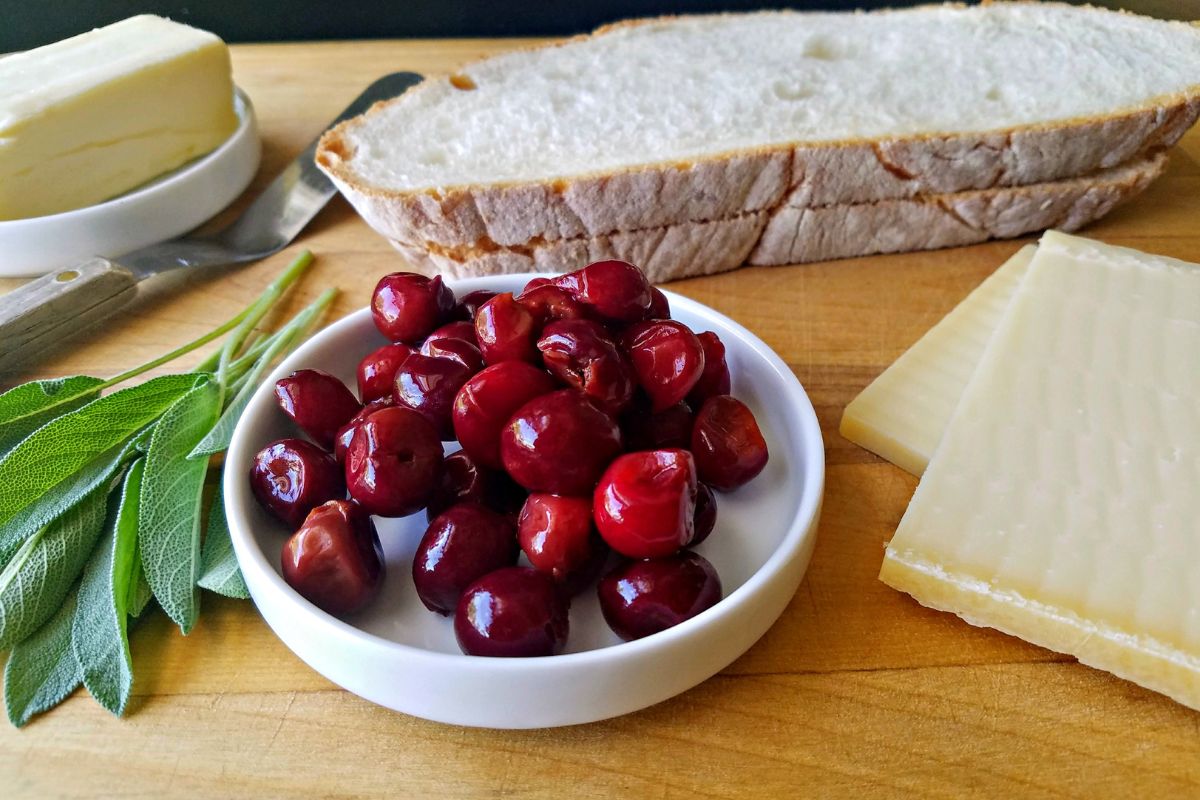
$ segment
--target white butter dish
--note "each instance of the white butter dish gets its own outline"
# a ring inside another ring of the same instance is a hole
[[[0,222],[0,277],[32,277],[96,256],[116,258],[125,253],[181,235],[201,225],[230,204],[246,189],[258,169],[261,147],[253,106],[243,91],[235,91],[235,109],[240,123],[234,133],[216,150],[127,193],[98,204],[58,214]]]

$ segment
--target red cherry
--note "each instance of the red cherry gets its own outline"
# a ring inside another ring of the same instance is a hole
[[[706,331],[696,335],[704,350],[704,369],[699,379],[688,396],[688,402],[695,408],[699,408],[710,396],[731,394],[731,378],[725,355],[726,351],[723,344],[715,333]]]
[[[431,357],[453,361],[468,370],[469,374],[474,374],[481,370],[484,366],[483,358],[478,347],[466,341],[455,339],[443,339],[428,348],[422,348],[422,353]]]
[[[731,491],[747,483],[761,472],[769,459],[767,445],[753,414],[745,404],[730,395],[718,395],[707,400],[697,414],[693,431],[692,446],[700,479],[721,491]]]
[[[626,454],[614,460],[601,477],[594,494],[594,518],[600,534],[613,550],[631,558],[653,558],[672,554],[693,540],[697,482],[696,471],[692,455],[685,450],[665,449]]]
[[[465,341],[472,344],[476,343],[475,331],[473,322],[465,320],[456,320],[443,325],[432,332],[426,337],[423,347],[439,340],[454,339]]]
[[[501,469],[490,473],[495,477],[496,485],[496,490],[487,506],[510,517],[515,524],[530,492],[519,484],[505,471]]]
[[[475,290],[464,295],[460,298],[452,314],[453,318],[457,320],[464,320],[472,323],[479,308],[497,293],[486,290]]]
[[[345,454],[355,431],[361,423],[376,411],[394,404],[391,394],[367,403],[353,418],[339,429],[335,438],[333,454],[338,464],[344,464]]]
[[[476,336],[485,364],[492,365],[506,361],[523,361],[537,363],[538,352],[535,346],[535,320],[525,307],[517,303],[511,293],[498,294],[480,307],[474,321]]]
[[[522,290],[522,293],[529,292],[543,286],[552,284],[551,278],[539,276],[530,279],[525,285]]]
[[[690,449],[694,415],[685,403],[677,403],[657,413],[651,411],[648,399],[639,396],[622,417],[622,427],[625,434],[627,450],[631,451],[671,448]]]
[[[578,270],[553,278],[553,284],[563,289],[575,300],[594,309],[600,316],[617,321],[630,322],[644,319],[652,303],[651,288],[644,275],[636,266],[623,261],[609,260],[592,263]]]
[[[342,471],[333,456],[311,443],[300,439],[283,439],[270,444],[255,456],[250,472],[250,487],[262,506],[293,529],[300,525],[311,510],[327,501],[344,497],[345,489]]]
[[[581,319],[570,319],[551,322],[545,326],[537,344],[547,370],[564,383],[581,391],[611,413],[616,414],[631,401],[635,385],[631,367],[603,326],[595,322]]]
[[[394,389],[394,398],[396,405],[411,408],[426,417],[435,428],[442,440],[452,440],[454,436],[451,414],[455,396],[473,373],[469,368],[454,360],[430,357],[413,352],[397,370]]]
[[[475,321],[464,319],[456,319],[451,323],[447,323],[429,335],[425,337],[425,344],[438,341],[438,339],[460,339],[464,342],[475,343]]]
[[[515,480],[530,491],[569,495],[582,495],[590,492],[606,466],[621,450],[620,430],[612,418],[576,390],[566,389],[536,397],[517,410],[500,434],[500,449],[504,467]]]
[[[461,649],[468,655],[500,657],[529,657],[555,655],[562,651],[569,633],[568,605],[550,577],[536,570],[522,567],[507,567],[484,576],[467,588],[458,604],[455,617],[455,633]]]
[[[359,363],[357,374],[359,396],[364,404],[392,395],[396,371],[413,350],[405,344],[396,343],[385,345],[371,352]]]
[[[604,577],[598,585],[598,594],[603,615],[611,628],[624,640],[638,639],[669,628],[695,616],[721,600],[722,588],[716,571],[708,561],[694,552],[685,551],[666,558],[628,563],[619,567]]]
[[[532,566],[562,582],[587,565],[594,555],[594,531],[591,499],[587,497],[572,497],[538,493],[533,493],[526,499],[517,524],[518,543]]]
[[[452,291],[444,285],[440,276],[430,278],[414,273],[397,272],[384,276],[377,284],[372,297],[372,314],[376,326],[383,335],[395,342],[417,343],[438,326],[448,320],[455,307],[455,299]]]
[[[640,384],[652,400],[652,409],[657,412],[682,401],[698,382],[705,369],[704,349],[699,339],[682,323],[671,320],[660,320],[633,324],[623,335],[623,341]]]
[[[697,546],[707,539],[714,529],[717,518],[717,503],[715,495],[712,490],[707,484],[699,482],[694,517],[694,535],[688,546]]]
[[[652,298],[651,303],[646,315],[646,319],[669,319],[671,315],[669,301],[666,295],[656,287],[652,286],[650,290]]]
[[[497,470],[503,467],[500,451],[500,431],[515,412],[531,399],[554,390],[556,386],[554,380],[544,371],[524,362],[510,361],[487,367],[468,380],[455,397],[452,413],[454,431],[464,450],[480,465]]]
[[[298,531],[283,545],[281,561],[283,578],[293,589],[322,610],[337,616],[349,614],[362,609],[373,599],[382,581],[384,570],[382,551],[374,525],[366,512],[354,502],[345,500],[332,500],[311,511]]]
[[[371,513],[389,517],[405,516],[421,509],[440,480],[442,466],[443,450],[437,433],[425,417],[411,409],[393,406],[376,411],[360,424],[353,434],[345,458],[346,484],[351,497]]]
[[[584,308],[578,303],[564,290],[547,281],[532,288],[528,287],[514,299],[529,312],[538,327],[557,320],[581,319],[586,316]]]
[[[283,411],[295,422],[298,427],[318,444],[327,449],[331,448],[338,430],[361,410],[361,405],[350,390],[337,378],[323,371],[307,369],[295,372],[290,376],[277,381],[275,391],[277,401]]]
[[[415,552],[413,566],[413,578],[417,593],[423,604],[432,611],[445,614],[453,612],[464,589],[477,579],[497,569],[515,564],[519,555],[513,525],[509,518],[475,504],[463,503],[451,507],[431,521]]]
[[[427,519],[431,520],[450,507],[460,503],[475,503],[497,511],[502,511],[504,485],[500,482],[501,474],[487,469],[477,464],[465,451],[460,450],[444,457],[441,481],[429,498],[426,508]]]
[[[443,326],[429,334],[419,350],[421,354],[429,357],[450,359],[459,363],[470,370],[472,374],[483,368],[483,359],[475,338],[473,322],[457,321]]]

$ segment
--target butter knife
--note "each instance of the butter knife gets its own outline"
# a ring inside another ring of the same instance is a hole
[[[218,231],[202,235],[188,235],[142,248],[113,259],[96,257],[36,279],[0,297],[0,370],[28,363],[69,337],[113,314],[136,296],[139,283],[152,276],[177,269],[240,264],[265,258],[289,244],[337,191],[313,161],[318,140],[314,140],[232,223]],[[376,102],[398,96],[424,79],[419,74],[399,71],[376,80],[327,127],[367,111]]]

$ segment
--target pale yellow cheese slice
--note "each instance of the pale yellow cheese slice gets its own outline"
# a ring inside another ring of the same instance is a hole
[[[116,196],[216,148],[237,128],[228,48],[217,36],[155,16],[143,15],[30,51],[0,58],[0,220],[46,215],[86,206]]]
[[[913,474],[922,475],[981,356],[1037,248],[1030,244],[1017,252],[860,393],[844,410],[839,431],[844,437]]]
[[[925,604],[1063,652],[1200,709],[1200,266],[1047,232],[972,376],[886,553],[880,579]]]

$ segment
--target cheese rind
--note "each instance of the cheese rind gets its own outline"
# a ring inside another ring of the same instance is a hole
[[[845,408],[840,426],[840,435],[920,477],[943,434],[969,380],[1037,248],[1030,244],[1017,252],[860,393]]]
[[[228,138],[237,127],[228,49],[216,35],[145,14],[44,47],[0,59],[0,220],[40,216],[83,207],[114,197],[212,150]]]
[[[1200,500],[1200,375],[1194,356],[1200,349],[1200,267],[1051,232],[1046,234],[981,359],[885,555],[880,579],[925,603],[1062,652],[1200,708]]]
[[[1073,610],[1032,601],[1016,592],[1000,590],[983,581],[952,574],[933,563],[889,550],[879,575],[883,582],[912,596],[925,606],[955,614],[971,625],[993,628],[1046,648],[1072,654],[1082,663],[1162,693],[1192,708],[1200,708],[1200,656],[1145,635],[1135,635],[1116,627],[1082,618]]]

